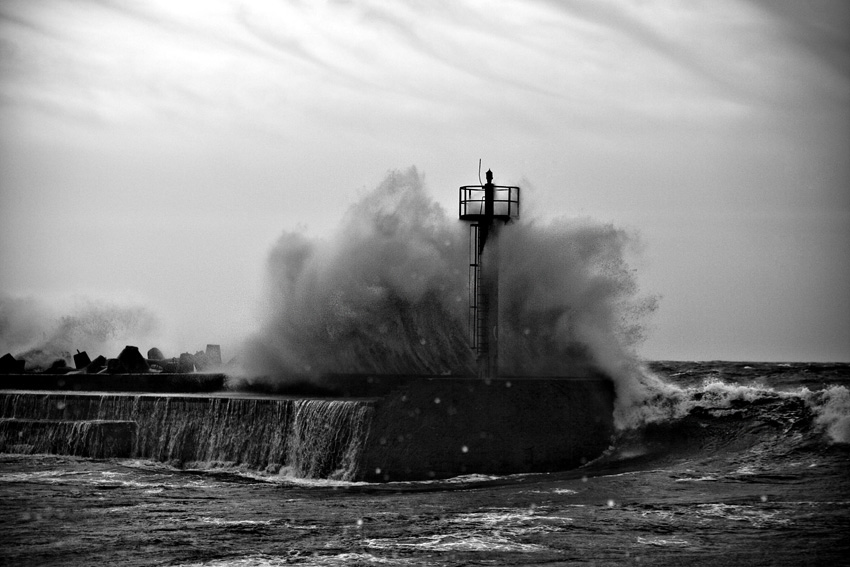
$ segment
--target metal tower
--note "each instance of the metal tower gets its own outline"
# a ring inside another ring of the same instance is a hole
[[[493,185],[493,173],[489,169],[486,173],[487,183],[483,185],[463,186],[459,188],[459,219],[472,222],[470,229],[469,310],[469,322],[471,345],[477,356],[479,378],[493,378],[498,376],[498,320],[499,252],[498,239],[501,225],[519,218],[519,187]]]

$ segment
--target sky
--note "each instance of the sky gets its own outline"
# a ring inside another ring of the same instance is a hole
[[[699,0],[347,1],[3,0],[0,14],[0,294],[55,305],[102,301],[148,306],[156,315],[164,344],[185,352],[219,342],[226,357],[240,337],[257,329],[267,256],[282,231],[296,229],[317,236],[332,230],[352,203],[383,180],[388,171],[416,166],[434,199],[454,214],[459,186],[477,183],[479,158],[498,184],[523,186],[523,212],[540,218],[588,217],[623,228],[640,240],[632,260],[643,293],[660,298],[639,354],[650,359],[850,361],[850,4],[843,0]]]

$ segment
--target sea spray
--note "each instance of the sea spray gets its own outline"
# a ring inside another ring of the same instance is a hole
[[[450,222],[442,208],[427,198],[416,170],[391,174],[378,188],[353,206],[342,220],[338,231],[326,240],[310,239],[298,233],[285,233],[274,248],[268,262],[270,283],[268,314],[260,332],[248,342],[243,359],[246,376],[266,375],[278,380],[292,374],[357,373],[462,374],[471,372],[474,362],[465,339],[466,289],[466,233],[460,223]]]
[[[524,220],[511,229],[510,238],[504,238],[501,247],[502,260],[500,281],[503,312],[500,322],[500,361],[507,374],[565,376],[601,372],[613,379],[616,387],[615,424],[618,429],[629,427],[642,420],[640,408],[650,400],[668,392],[669,388],[644,368],[635,350],[644,338],[644,321],[657,307],[657,296],[640,296],[634,274],[625,259],[635,245],[635,237],[611,224],[601,224],[589,219],[558,218],[547,222]]]
[[[833,443],[850,444],[850,391],[847,387],[835,385],[823,390],[812,392],[804,388],[802,394],[804,399],[814,412],[816,416],[815,423],[823,429]]]
[[[283,380],[294,375],[340,373],[425,374],[474,375],[475,364],[468,340],[468,229],[429,197],[417,169],[391,172],[383,182],[350,208],[335,233],[322,240],[296,232],[285,232],[272,250],[268,262],[268,310],[260,331],[248,341],[243,356],[243,376]],[[640,402],[660,387],[643,371],[634,350],[643,338],[643,321],[656,307],[656,297],[640,296],[634,273],[626,261],[636,239],[624,230],[587,219],[522,219],[502,231],[500,270],[500,364],[503,375],[575,376],[603,372],[616,381],[622,423],[628,423],[629,407]]]
[[[44,369],[57,359],[65,359],[69,364],[75,348],[97,353],[118,353],[128,343],[135,344],[152,336],[160,325],[157,317],[147,308],[138,304],[98,300],[87,298],[77,298],[70,307],[64,308],[35,298],[0,294],[0,352],[11,352],[19,359],[26,360],[28,370]]]

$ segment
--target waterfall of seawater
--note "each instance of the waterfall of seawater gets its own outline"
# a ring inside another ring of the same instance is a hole
[[[359,456],[373,415],[372,402],[359,400],[280,399],[254,399],[136,395],[78,395],[17,393],[0,395],[3,421],[34,420],[54,422],[49,435],[63,437],[39,446],[51,448],[61,445],[62,439],[79,447],[80,442],[68,428],[96,421],[133,422],[137,425],[131,453],[132,458],[148,459],[185,466],[234,467],[273,472],[279,471],[302,478],[326,478],[349,480],[355,476]],[[0,439],[0,450],[10,451],[28,441]],[[77,425],[59,426],[76,421]],[[75,454],[86,454],[81,448]]]

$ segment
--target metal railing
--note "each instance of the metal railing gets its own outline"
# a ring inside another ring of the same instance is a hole
[[[463,220],[477,220],[485,216],[485,187],[478,185],[471,186],[460,186],[459,191],[459,218]],[[494,217],[504,220],[514,220],[519,218],[519,187],[509,186],[494,186]]]

